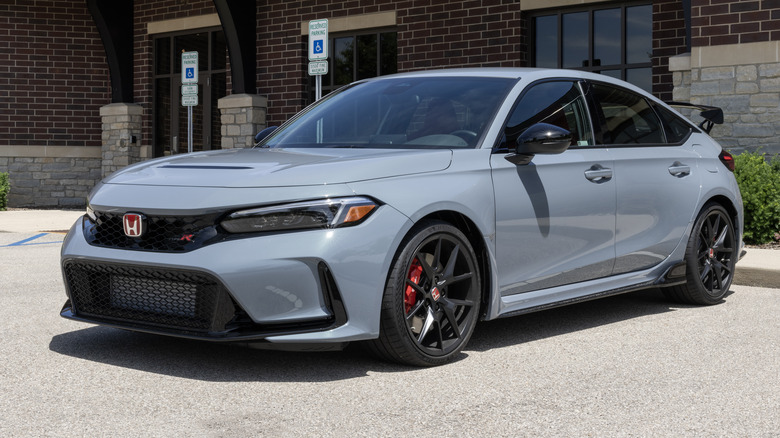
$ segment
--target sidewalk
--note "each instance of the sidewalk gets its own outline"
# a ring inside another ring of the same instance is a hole
[[[76,221],[79,218],[85,214],[85,210],[28,210],[20,210],[0,211],[0,232],[15,233],[61,232],[67,232]]]
[[[13,210],[0,212],[0,232],[17,233],[65,232],[84,214],[84,210]],[[738,262],[734,280],[734,284],[749,286],[780,288],[780,250],[747,248],[747,254]]]

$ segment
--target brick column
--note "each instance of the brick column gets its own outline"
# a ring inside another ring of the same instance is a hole
[[[221,115],[221,149],[253,147],[255,134],[267,126],[266,118],[267,110],[267,98],[264,96],[248,94],[237,94],[227,96],[218,100],[218,105]]]
[[[102,176],[104,177],[126,166],[151,157],[149,147],[140,145],[140,138],[142,130],[142,119],[143,107],[137,104],[121,103],[114,103],[99,108],[102,121]]]

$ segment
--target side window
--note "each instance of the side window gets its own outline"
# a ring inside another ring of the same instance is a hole
[[[652,144],[664,143],[664,133],[659,120],[655,113],[643,97],[630,91],[604,84],[593,84],[593,93],[603,116],[603,144]]]
[[[552,81],[533,85],[522,96],[513,111],[505,128],[505,134],[500,148],[513,148],[518,137],[527,129],[537,123],[545,123],[555,125],[565,129],[572,133],[572,146],[582,146],[593,145],[593,136],[585,102],[577,83],[569,81]]]
[[[666,135],[667,143],[677,144],[684,141],[692,130],[692,127],[677,115],[665,108],[659,105],[654,105],[656,112],[660,115]]]

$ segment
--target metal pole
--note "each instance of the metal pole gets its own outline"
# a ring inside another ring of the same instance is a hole
[[[322,96],[322,75],[317,75],[316,78],[316,85],[315,98],[316,100],[320,100]]]
[[[193,115],[193,108],[192,106],[188,106],[188,153],[192,153],[193,151],[193,125],[192,121]]]

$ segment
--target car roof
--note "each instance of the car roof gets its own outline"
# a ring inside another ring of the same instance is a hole
[[[565,78],[584,79],[614,84],[640,93],[646,96],[651,96],[647,92],[625,81],[601,74],[577,70],[545,68],[523,68],[501,67],[484,67],[480,68],[452,68],[423,70],[394,74],[367,79],[364,81],[371,81],[398,78],[451,77],[471,77],[502,78],[533,81],[550,78]]]
[[[441,77],[495,77],[517,79],[530,76],[537,77],[561,77],[584,78],[603,80],[611,82],[611,77],[599,74],[576,70],[544,68],[522,68],[500,67],[485,67],[481,68],[449,68],[441,69],[421,70],[376,77],[371,79],[380,80],[385,78],[404,77],[428,77],[432,76]]]

